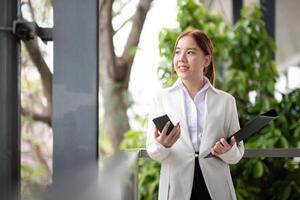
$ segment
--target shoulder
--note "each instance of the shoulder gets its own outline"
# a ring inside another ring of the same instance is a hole
[[[172,86],[164,88],[163,88],[159,90],[154,93],[153,94],[153,98],[152,98],[154,102],[162,102],[164,98],[165,99],[168,99],[170,96],[170,99],[173,95],[177,95],[179,94],[178,91],[180,91],[180,87],[179,89],[176,85],[172,85]]]
[[[177,92],[178,92],[179,88],[171,86],[172,87],[163,88],[154,93],[154,98],[163,98],[169,96],[169,95],[174,93]]]
[[[215,97],[220,98],[220,100],[231,101],[235,102],[235,97],[229,93],[225,91],[212,87],[211,90]]]

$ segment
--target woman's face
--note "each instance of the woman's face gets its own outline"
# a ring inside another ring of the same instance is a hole
[[[205,55],[201,48],[197,45],[196,41],[190,36],[185,36],[180,39],[179,40],[176,47],[173,59],[174,69],[179,77],[184,80],[201,80],[203,76],[203,72],[205,66],[206,68],[210,63],[211,56],[209,55]]]

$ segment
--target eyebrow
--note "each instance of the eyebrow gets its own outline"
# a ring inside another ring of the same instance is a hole
[[[194,48],[187,48],[187,50],[194,50],[198,51],[200,49]],[[182,49],[180,47],[176,47],[176,49]]]

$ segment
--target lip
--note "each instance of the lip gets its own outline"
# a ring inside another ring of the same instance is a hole
[[[189,68],[189,67],[185,65],[180,65],[179,64],[178,69],[180,72],[184,72],[190,69]]]

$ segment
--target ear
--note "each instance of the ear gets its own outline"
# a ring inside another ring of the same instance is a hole
[[[206,55],[204,58],[204,67],[208,67],[210,65],[212,57],[211,55]]]

